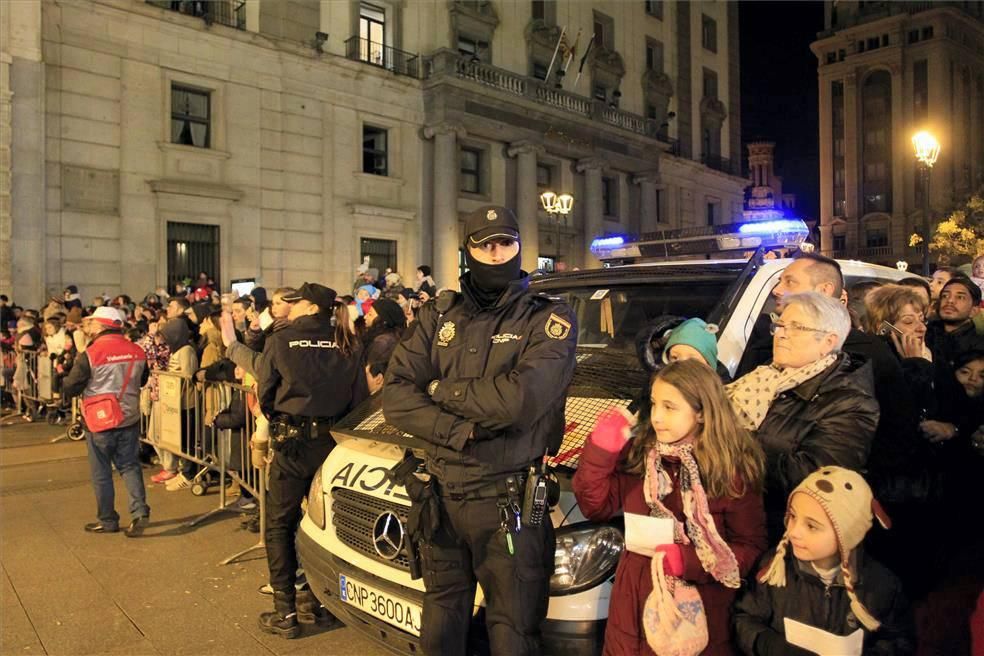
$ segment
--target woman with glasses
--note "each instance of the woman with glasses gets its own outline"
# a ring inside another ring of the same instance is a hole
[[[770,539],[778,540],[782,533],[786,499],[795,487],[809,474],[824,465],[836,465],[855,470],[864,470],[879,417],[870,363],[840,352],[851,329],[851,320],[847,310],[839,301],[813,291],[784,296],[782,315],[772,317],[773,358],[771,363],[757,368],[726,387],[729,397],[743,427],[754,432],[767,457],[765,501]]]

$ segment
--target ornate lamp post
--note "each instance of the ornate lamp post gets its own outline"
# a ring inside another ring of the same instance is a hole
[[[566,222],[566,216],[572,212],[574,201],[574,197],[570,194],[565,193],[558,195],[550,190],[546,190],[540,194],[540,199],[542,207],[546,211],[555,227],[555,240],[558,256],[560,252],[559,235],[559,225],[562,216]]]
[[[929,245],[931,237],[930,232],[930,214],[929,187],[931,170],[940,153],[940,145],[933,135],[926,131],[921,131],[912,136],[912,141],[916,158],[920,162],[923,179],[923,202],[922,235],[923,239],[922,272],[924,276],[930,276],[930,268]]]

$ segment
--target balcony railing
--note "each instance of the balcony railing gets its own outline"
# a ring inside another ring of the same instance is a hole
[[[416,54],[403,51],[384,44],[359,37],[354,36],[345,41],[346,57],[351,60],[364,62],[387,70],[396,74],[416,78],[420,77],[420,57]]]
[[[878,246],[876,247],[862,247],[858,249],[858,255],[862,257],[885,257],[893,255],[893,246]]]
[[[149,4],[164,9],[196,17],[201,18],[209,25],[215,23],[242,30],[246,30],[245,0],[145,0]]]
[[[736,169],[731,160],[714,155],[701,155],[701,162],[710,168],[731,175],[736,175]]]

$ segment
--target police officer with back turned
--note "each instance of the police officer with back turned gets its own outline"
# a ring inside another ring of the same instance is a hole
[[[528,485],[537,485],[544,454],[558,447],[563,434],[566,390],[573,374],[576,339],[575,318],[570,308],[558,299],[528,290],[528,275],[520,270],[519,226],[512,212],[504,207],[483,207],[466,217],[465,256],[470,271],[460,278],[461,293],[446,292],[420,309],[417,328],[394,350],[383,390],[384,413],[389,423],[428,442],[426,465],[437,500],[437,529],[418,543],[425,585],[421,634],[423,652],[433,656],[465,655],[476,583],[481,584],[486,600],[486,620],[492,653],[509,656],[540,653],[540,624],[545,620],[555,549],[553,529],[548,512],[539,517],[524,504]]]
[[[308,491],[314,476],[335,444],[329,432],[334,422],[369,394],[360,361],[360,349],[354,337],[341,326],[333,325],[336,292],[319,284],[305,283],[296,293],[282,299],[292,304],[287,327],[271,335],[257,365],[258,397],[261,409],[270,422],[271,443],[275,453],[269,472],[267,499],[266,549],[272,587],[274,591],[274,611],[260,614],[259,622],[261,630],[293,639],[301,633],[299,623],[330,623],[333,619],[308,589],[295,590],[297,564],[295,534],[301,518],[301,501]]]

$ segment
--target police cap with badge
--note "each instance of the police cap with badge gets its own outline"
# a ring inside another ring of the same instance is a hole
[[[319,284],[305,282],[296,292],[287,294],[282,297],[282,301],[292,303],[304,300],[318,306],[320,312],[328,314],[332,312],[337,294],[335,290]]]
[[[514,213],[507,208],[500,206],[484,206],[465,215],[465,226],[466,244],[470,246],[479,246],[492,239],[510,239],[519,241],[519,225]]]

